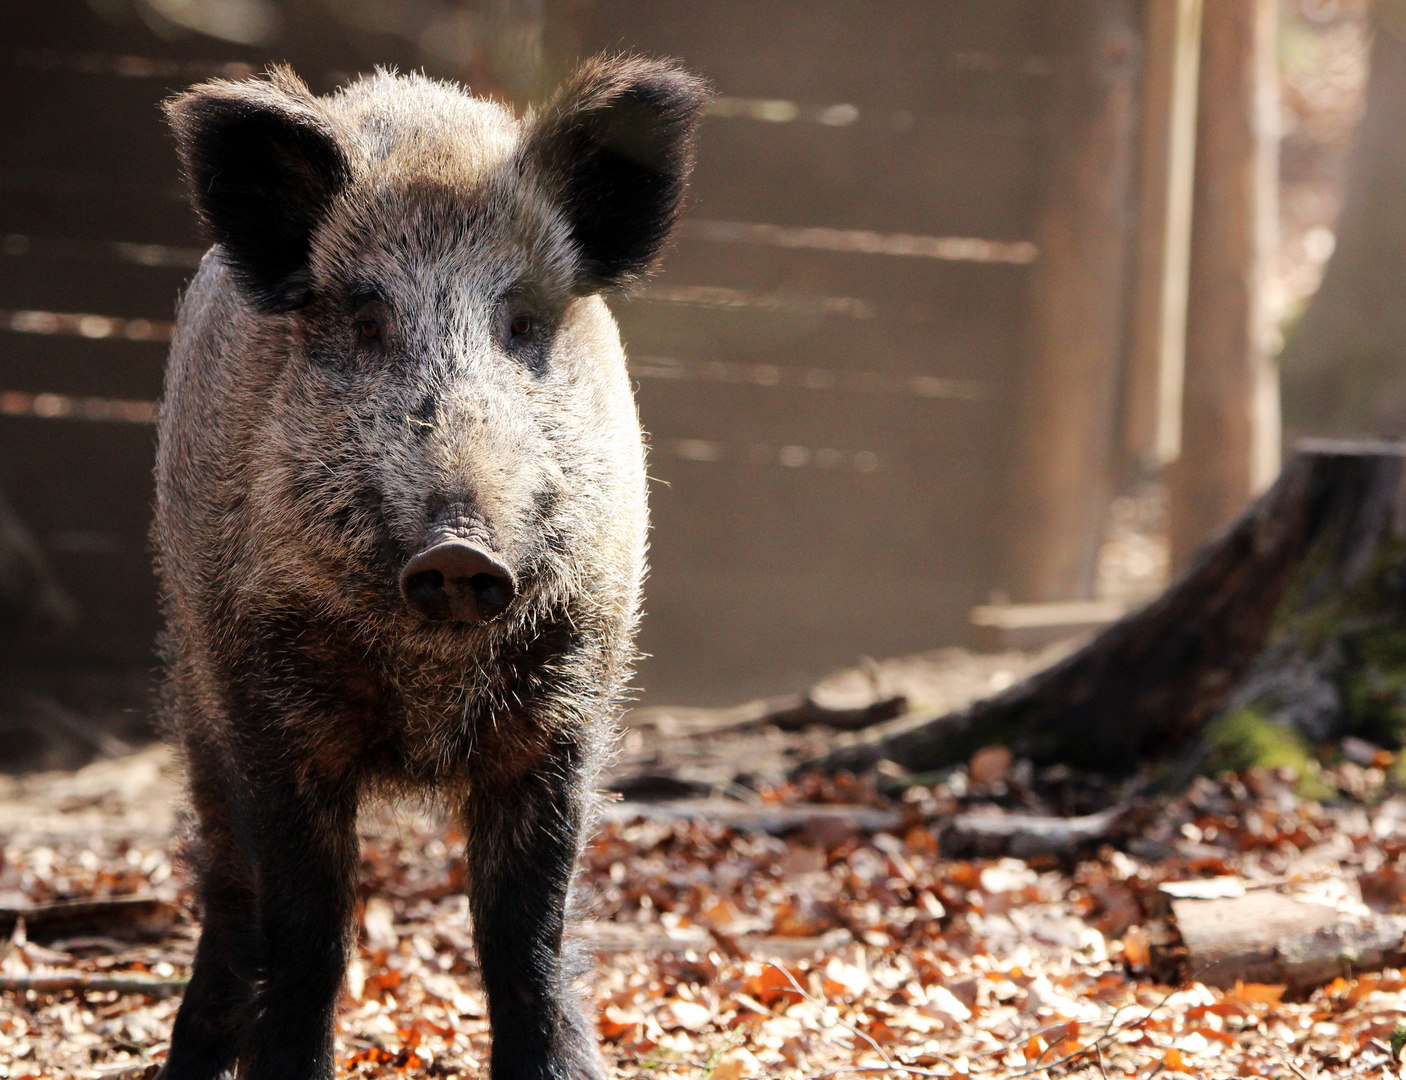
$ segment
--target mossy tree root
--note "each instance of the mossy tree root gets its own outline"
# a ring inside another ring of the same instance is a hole
[[[917,773],[963,761],[979,747],[999,742],[1038,764],[1059,762],[1116,773],[1131,772],[1142,760],[1165,757],[1185,746],[1220,708],[1263,652],[1287,604],[1300,605],[1323,589],[1348,588],[1368,574],[1383,540],[1406,533],[1406,445],[1316,441],[1302,445],[1274,485],[1223,533],[1206,544],[1183,575],[1147,606],[1123,618],[1060,662],[1000,694],[942,716],[906,716],[842,738],[830,753],[802,765],[798,771],[865,771],[886,758]]]

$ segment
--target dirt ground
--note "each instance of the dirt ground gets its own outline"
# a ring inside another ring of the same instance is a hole
[[[1406,982],[1397,968],[1361,972],[1351,965],[1311,986],[1201,981],[1169,916],[1166,883],[1294,896],[1351,916],[1388,920],[1406,912],[1406,800],[1390,780],[1391,754],[1355,745],[1311,777],[1320,802],[1302,798],[1303,781],[1273,771],[1199,780],[1183,796],[1152,801],[1133,828],[1097,830],[1075,844],[1018,858],[960,830],[974,815],[1071,815],[1119,806],[1131,788],[1057,768],[1038,771],[995,750],[939,777],[784,781],[785,770],[835,735],[815,725],[789,732],[796,702],[714,711],[657,710],[635,717],[610,780],[632,797],[609,802],[580,877],[598,971],[584,991],[597,1010],[603,1047],[618,1076],[734,1080],[741,1077],[1396,1076],[1391,1035],[1406,1006]],[[0,780],[0,927],[9,928],[0,961],[0,1025],[0,1077],[145,1078],[162,1059],[198,929],[187,876],[172,857],[178,789],[168,752],[158,746],[78,770]],[[339,1021],[339,1059],[349,1075],[481,1076],[487,1063],[488,1028],[469,937],[458,832],[425,810],[376,808],[363,821],[361,929]],[[900,692],[925,705],[954,705],[1004,686],[1043,660],[1014,654],[980,657],[950,651],[841,673],[812,693],[838,715]]]

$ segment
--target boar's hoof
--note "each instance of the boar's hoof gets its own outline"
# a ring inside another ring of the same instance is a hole
[[[400,575],[401,591],[408,605],[425,618],[438,621],[487,622],[501,613],[516,596],[516,582],[512,571],[494,556],[475,544],[456,539],[437,544],[417,554],[405,566]]]

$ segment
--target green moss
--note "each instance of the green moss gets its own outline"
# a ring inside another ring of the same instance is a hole
[[[1315,762],[1310,762],[1309,770],[1299,774],[1295,787],[1295,792],[1300,799],[1319,802],[1325,802],[1338,798],[1341,793],[1336,787],[1323,778]]]
[[[1348,732],[1382,745],[1398,748],[1406,742],[1406,669],[1364,658],[1358,662],[1344,667],[1339,680],[1345,706]]]
[[[1302,799],[1325,800],[1337,795],[1336,789],[1323,780],[1316,761],[1312,757],[1308,746],[1292,728],[1272,722],[1254,708],[1241,708],[1217,717],[1206,728],[1207,753],[1203,767],[1208,775],[1217,775],[1223,772],[1241,772],[1256,768],[1269,769],[1288,769],[1297,776],[1296,792]]]
[[[1311,758],[1307,746],[1295,732],[1288,728],[1274,723],[1252,708],[1240,708],[1217,717],[1206,728],[1208,751],[1204,766],[1208,773],[1239,772],[1254,768],[1289,768],[1301,776],[1308,771]]]
[[[1406,542],[1387,536],[1376,546],[1370,565],[1350,584],[1344,581],[1341,548],[1348,522],[1341,522],[1313,546],[1277,611],[1270,640],[1281,653],[1286,647],[1302,657],[1337,687],[1343,707],[1335,735],[1352,734],[1391,748],[1406,745],[1406,591],[1403,587],[1403,567],[1406,563]],[[1271,714],[1277,711],[1268,701],[1260,709]]]

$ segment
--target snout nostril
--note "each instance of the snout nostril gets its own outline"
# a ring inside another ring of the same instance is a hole
[[[482,604],[498,609],[506,607],[513,597],[514,589],[510,580],[487,573],[478,573],[469,580],[475,595]]]
[[[516,582],[513,574],[497,557],[475,544],[455,539],[438,544],[418,554],[407,563],[401,574],[401,589],[407,604],[425,618],[438,621],[486,622],[500,614],[516,596]]]
[[[447,619],[451,617],[448,597],[444,589],[445,580],[442,571],[432,569],[409,575],[405,579],[403,587],[405,598],[410,605],[428,617],[436,619]]]

